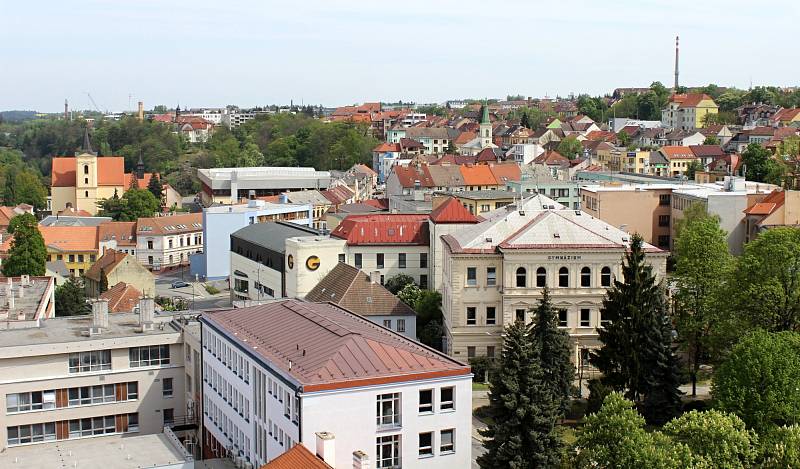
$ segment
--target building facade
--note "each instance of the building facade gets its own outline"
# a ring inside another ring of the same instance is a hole
[[[162,217],[146,218],[139,218],[137,225],[137,236],[136,257],[141,264],[152,270],[157,271],[162,269],[188,265],[190,256],[201,253],[203,249],[203,216],[200,212]]]

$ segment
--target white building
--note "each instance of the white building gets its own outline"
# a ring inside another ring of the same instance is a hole
[[[201,183],[201,200],[207,206],[214,204],[233,204],[250,197],[251,193],[257,197],[276,195],[284,192],[308,189],[327,189],[331,184],[331,173],[327,171],[317,171],[313,168],[305,167],[248,167],[244,168],[215,168],[198,170],[198,177]]]
[[[534,195],[517,204],[513,204],[483,215],[483,221],[444,237],[442,296],[446,335],[446,351],[455,357],[465,359],[477,356],[499,357],[504,327],[516,321],[531,322],[532,316],[530,310],[538,305],[545,285],[550,289],[552,303],[559,311],[559,326],[569,332],[572,342],[574,362],[580,364],[579,354],[586,356],[588,349],[598,347],[597,329],[604,323],[599,311],[606,291],[621,273],[621,263],[629,245],[631,235],[583,212],[569,209],[542,195]],[[648,261],[660,279],[665,277],[667,252],[645,243]]]
[[[440,469],[465,468],[471,464],[471,375],[469,367],[334,305],[307,303],[296,300],[284,300],[259,306],[209,313],[202,316],[204,368],[204,441],[212,454],[234,456],[259,467],[287,451],[295,444],[302,444],[312,453],[316,451],[318,433],[335,437],[335,456],[325,450],[334,467],[353,468],[354,453],[365,456],[375,468],[413,468]]]
[[[187,214],[139,219],[137,225],[136,247],[135,256],[141,264],[153,270],[160,270],[164,268],[188,265],[191,255],[198,254],[203,251],[203,236],[202,213]]]

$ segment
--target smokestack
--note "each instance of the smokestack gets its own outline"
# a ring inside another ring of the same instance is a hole
[[[65,97],[64,106],[64,117],[65,121],[69,120],[68,101]]]
[[[144,108],[143,101],[139,101],[138,104],[138,120],[143,121],[144,119]]]
[[[676,36],[675,57],[675,71],[674,90],[676,94],[679,87],[679,36]]]
[[[326,463],[332,467],[335,467],[335,439],[334,434],[327,432],[316,432],[316,455]]]
[[[366,453],[360,450],[353,451],[353,469],[369,469],[369,459]]]

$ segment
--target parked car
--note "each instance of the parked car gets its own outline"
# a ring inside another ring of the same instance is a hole
[[[181,288],[190,286],[190,284],[184,281],[180,280],[176,280],[171,283],[171,288],[175,289],[176,288]]]

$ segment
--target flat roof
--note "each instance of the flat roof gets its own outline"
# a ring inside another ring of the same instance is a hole
[[[36,319],[36,315],[43,300],[44,295],[47,294],[49,289],[54,286],[54,281],[53,277],[30,277],[30,281],[25,285],[22,284],[20,277],[12,277],[12,292],[14,299],[14,308],[10,310],[9,308],[6,289],[8,285],[8,277],[0,277],[0,311],[0,315],[8,314],[8,319],[12,321],[20,319],[17,315],[21,313],[25,315],[24,320],[31,320]],[[22,297],[19,296],[22,289]]]
[[[203,209],[208,213],[214,214],[225,213],[244,213],[263,210],[267,211],[284,212],[306,210],[311,210],[311,204],[273,203],[261,200],[256,200],[255,206],[251,206],[247,203],[243,204],[225,205],[217,205]]]
[[[281,221],[273,222],[257,223],[246,226],[232,233],[230,236],[281,253],[285,252],[285,240],[289,238],[303,236],[313,236],[320,235],[321,231],[306,226],[288,222]]]
[[[581,189],[590,192],[627,192],[653,190],[660,190],[669,189],[676,190],[690,188],[697,188],[700,186],[681,184],[659,183],[661,184],[633,184],[611,185],[589,184],[580,186]]]
[[[0,358],[8,358],[9,347],[18,346],[84,342],[131,337],[153,336],[179,333],[176,327],[171,324],[173,314],[154,314],[154,330],[139,332],[138,327],[139,315],[135,313],[109,313],[109,327],[103,330],[101,334],[90,336],[84,334],[92,324],[92,313],[84,315],[52,318],[42,321],[40,327],[32,327],[0,330],[0,354]],[[19,355],[18,351],[13,354]]]
[[[473,200],[500,199],[505,199],[519,197],[519,193],[503,190],[478,190],[476,191],[437,191],[436,194],[442,194],[459,198]]]
[[[11,447],[0,453],[0,467],[15,468],[69,468],[76,467],[80,469],[124,469],[155,468],[179,464],[186,462],[182,454],[172,445],[163,433],[144,435],[119,435],[55,441],[38,444]]]

